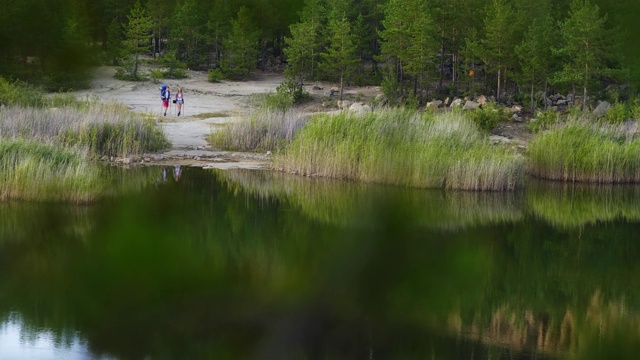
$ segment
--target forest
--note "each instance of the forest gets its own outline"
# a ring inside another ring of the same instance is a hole
[[[640,3],[634,0],[242,0],[4,0],[4,8],[0,15],[0,76],[37,84],[54,91],[87,87],[91,67],[102,64],[120,66],[122,78],[134,80],[145,78],[137,69],[142,55],[160,60],[170,68],[209,71],[211,80],[248,77],[256,70],[285,72],[289,90],[296,95],[303,92],[302,84],[321,80],[345,85],[380,85],[390,101],[423,103],[434,98],[484,94],[505,102],[514,101],[525,104],[540,103],[546,93],[560,93],[615,102],[635,98],[640,82],[640,49],[634,38],[640,26],[636,21]],[[181,76],[181,71],[170,71],[167,76]]]

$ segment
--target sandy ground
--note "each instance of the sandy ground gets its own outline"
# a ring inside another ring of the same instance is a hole
[[[251,95],[273,92],[283,79],[280,74],[256,73],[252,80],[244,81],[225,81],[218,83],[212,83],[207,80],[207,73],[201,72],[189,71],[189,78],[155,83],[151,81],[137,82],[122,81],[114,78],[116,68],[104,66],[97,69],[94,74],[90,89],[73,93],[80,99],[96,97],[105,102],[113,101],[124,104],[132,111],[152,114],[163,128],[172,145],[171,149],[161,154],[148,154],[144,157],[149,161],[156,163],[194,165],[206,167],[229,168],[264,168],[270,166],[270,160],[267,154],[246,154],[212,150],[205,139],[219,125],[230,121],[247,109]],[[159,88],[162,83],[170,85],[173,97],[178,86],[183,88],[185,102],[181,116],[177,116],[175,105],[171,103],[167,116],[163,116]]]
[[[206,72],[188,71],[189,78],[177,80],[166,80],[156,83],[152,81],[134,82],[118,80],[114,78],[116,67],[102,66],[94,71],[90,89],[73,93],[80,99],[97,97],[104,102],[113,101],[124,104],[132,111],[151,114],[163,128],[172,145],[171,149],[160,154],[148,154],[144,155],[145,163],[201,166],[225,169],[234,168],[269,168],[271,164],[270,154],[235,153],[211,149],[205,138],[222,124],[235,120],[250,107],[252,95],[274,92],[283,79],[281,74],[267,73],[258,71],[252,75],[252,79],[245,81],[225,81],[217,83],[209,83]],[[332,97],[334,104],[327,104],[326,92],[336,85],[316,83],[304,85],[313,100],[300,107],[303,112],[334,111],[336,96]],[[161,84],[170,85],[173,97],[178,87],[183,87],[185,102],[181,116],[177,116],[175,105],[171,103],[167,115],[163,116],[159,89]],[[365,102],[381,93],[380,87],[351,87],[345,90],[345,98]],[[144,64],[140,71],[148,71]]]

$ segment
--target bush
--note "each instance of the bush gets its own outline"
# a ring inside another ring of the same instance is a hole
[[[473,122],[477,124],[480,128],[486,131],[490,131],[500,123],[509,120],[507,110],[503,107],[494,103],[485,103],[481,109],[475,110],[469,112],[469,116]]]
[[[275,94],[268,94],[265,99],[265,105],[267,109],[284,110],[288,109],[295,105],[304,102],[310,99],[310,95],[301,87],[291,81],[285,81],[277,87]]]
[[[532,132],[537,133],[547,130],[551,128],[556,124],[560,122],[560,114],[549,109],[544,111],[537,113],[535,119],[529,122],[527,126]]]
[[[216,83],[221,81],[225,79],[226,78],[224,72],[219,68],[215,68],[217,69],[209,69],[208,72],[208,81]]]
[[[610,124],[620,124],[624,122],[628,119],[631,118],[632,114],[631,110],[628,105],[620,102],[617,102],[610,107],[605,114],[604,121]]]

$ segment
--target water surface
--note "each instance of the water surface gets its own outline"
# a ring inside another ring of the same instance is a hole
[[[177,179],[169,167],[164,178],[160,167],[117,171],[113,195],[100,203],[81,207],[56,204],[0,203],[0,359],[426,359],[632,358],[640,351],[640,272],[638,234],[640,219],[640,188],[632,186],[603,187],[530,183],[524,192],[490,193],[429,191],[295,177],[263,172],[184,169]]]

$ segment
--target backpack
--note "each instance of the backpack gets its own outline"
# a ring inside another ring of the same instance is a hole
[[[161,100],[167,100],[166,93],[166,91],[167,85],[162,85],[160,89]]]

